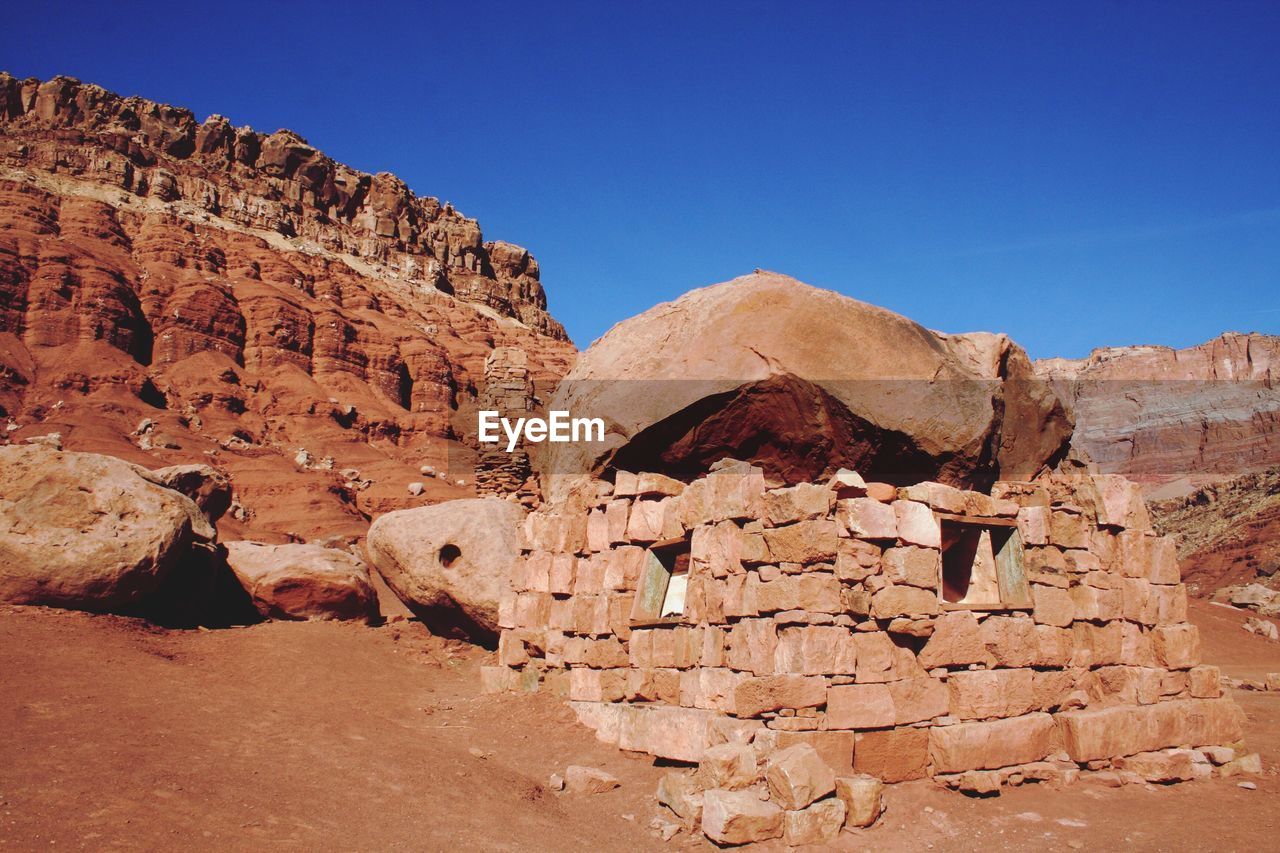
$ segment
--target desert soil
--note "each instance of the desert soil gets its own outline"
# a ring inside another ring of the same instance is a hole
[[[658,810],[652,794],[664,767],[597,743],[559,700],[545,696],[480,696],[478,670],[485,652],[431,636],[415,621],[397,621],[377,628],[335,623],[274,623],[222,631],[167,631],[124,618],[13,606],[0,608],[0,846],[4,849],[363,849],[608,850],[708,848],[683,833],[665,846],[647,826]],[[1237,787],[1238,779],[1111,790],[1088,783],[1061,789],[1029,784],[989,799],[971,799],[921,781],[890,787],[886,816],[872,830],[841,835],[840,848],[986,850],[994,846],[1044,849],[1235,850],[1275,849],[1280,812],[1280,694],[1233,691],[1248,715],[1247,741],[1268,768],[1253,791]],[[1191,614],[1204,635],[1204,657],[1238,679],[1280,670],[1280,646],[1243,632],[1244,613],[1196,601]],[[546,779],[571,763],[599,766],[622,780],[620,789],[591,797],[552,793]]]

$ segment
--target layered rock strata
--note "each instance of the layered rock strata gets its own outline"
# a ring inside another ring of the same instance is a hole
[[[470,494],[470,451],[458,445],[450,420],[483,383],[485,359],[496,346],[523,350],[531,377],[551,381],[564,373],[575,354],[562,329],[548,314],[537,262],[521,247],[483,239],[478,224],[435,198],[416,196],[393,174],[368,175],[337,163],[288,130],[264,135],[215,115],[200,123],[188,110],[112,93],[71,79],[21,80],[0,74],[0,428],[0,442],[57,431],[70,449],[110,453],[150,467],[200,461],[226,469],[234,482],[235,502],[222,524],[230,538],[351,540],[362,534],[372,513]],[[447,472],[413,496],[405,491],[424,463]]]

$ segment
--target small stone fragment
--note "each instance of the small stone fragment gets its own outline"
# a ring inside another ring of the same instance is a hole
[[[602,793],[619,787],[620,783],[617,778],[599,769],[578,765],[571,765],[566,768],[565,775],[565,788],[569,793],[586,794],[593,794]]]

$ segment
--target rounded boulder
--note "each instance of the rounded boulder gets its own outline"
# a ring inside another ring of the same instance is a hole
[[[377,599],[364,562],[348,552],[312,544],[269,545],[245,541],[226,542],[228,565],[249,596],[256,610],[263,618],[291,620],[369,620],[377,614]]]
[[[193,543],[209,525],[196,505],[186,496],[150,481],[131,463],[99,454],[68,452],[32,445],[0,448],[0,602],[45,605],[101,612],[135,612],[147,597],[158,590],[175,567],[189,554]]]
[[[997,479],[1027,479],[1065,454],[1073,426],[1052,389],[1036,377],[1026,353],[1004,335],[982,333],[951,335],[931,331],[901,315],[779,274],[759,272],[691,292],[617,324],[585,351],[558,386],[547,409],[567,411],[575,418],[600,418],[605,424],[604,442],[545,443],[534,447],[534,460],[545,494],[555,503],[566,498],[583,476],[601,476],[612,470],[659,472],[689,481],[726,456],[760,465],[770,479],[789,484],[824,480],[840,467],[856,470],[867,479],[903,485],[929,480],[984,489]]]
[[[519,553],[525,510],[513,502],[495,498],[454,500],[431,506],[395,511],[376,518],[366,538],[366,552],[370,561],[397,595],[420,614],[436,632],[461,632],[474,639],[492,639],[498,632],[498,602]]]

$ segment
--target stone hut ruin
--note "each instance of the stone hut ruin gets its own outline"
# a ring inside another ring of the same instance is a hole
[[[790,844],[826,840],[846,821],[879,813],[850,792],[861,786],[929,778],[968,792],[987,793],[1027,781],[1071,782],[1084,773],[1170,782],[1228,771],[1242,713],[1221,691],[1218,669],[1202,664],[1172,541],[1154,533],[1138,486],[1065,454],[1071,426],[1052,393],[1023,380],[1025,353],[998,336],[941,336],[882,311],[768,273],[687,295],[617,327],[585,354],[556,395],[610,420],[609,446],[556,448],[538,460],[548,502],[525,518],[522,550],[498,603],[499,663],[484,670],[486,690],[547,690],[566,697],[581,721],[619,748],[702,767],[694,777],[674,777],[658,794],[681,817],[721,843],[785,836]],[[882,361],[891,340],[903,340],[905,383],[886,365],[855,364],[853,385],[796,380],[836,354],[821,347],[807,355],[750,347],[761,374],[722,382],[706,364],[732,356],[740,323],[773,322],[793,341],[797,316],[828,330],[819,316],[859,325],[860,337]],[[658,395],[641,383],[600,382],[616,359],[592,357],[601,348],[639,353],[617,377],[644,377],[646,349],[626,340],[652,313],[665,322],[664,369],[706,380]],[[770,805],[735,793],[733,765],[758,783],[757,762],[768,762]],[[833,776],[800,797],[789,786],[795,773]],[[805,443],[806,409],[787,402],[825,400]],[[722,312],[736,321],[705,341]],[[627,468],[651,460],[659,470]]]
[[[737,741],[777,748],[800,742],[811,744],[837,772],[857,770],[890,783],[931,776],[960,786],[1149,765],[1161,749],[1229,744],[1241,737],[1239,710],[1220,693],[1218,669],[1200,664],[1197,629],[1186,622],[1186,597],[1171,540],[1154,535],[1137,487],[1120,477],[1076,472],[1033,482],[997,482],[989,495],[928,482],[896,489],[844,471],[830,482],[768,489],[760,468],[728,461],[688,486],[663,475],[618,473],[612,488],[584,511],[539,510],[525,520],[526,550],[500,603],[500,665],[485,671],[489,689],[549,689],[567,696],[580,719],[619,748],[696,763],[716,744]],[[1160,752],[1161,773],[1194,775],[1190,756]]]

